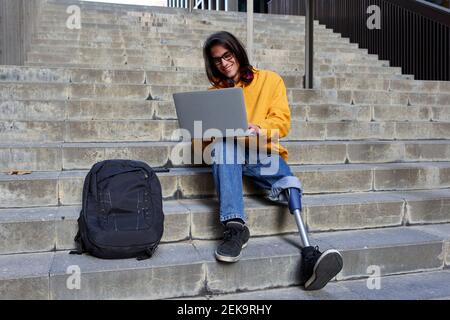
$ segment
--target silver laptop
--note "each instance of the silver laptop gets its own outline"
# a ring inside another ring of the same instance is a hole
[[[205,133],[208,129],[217,129],[220,133],[221,137],[240,136],[250,136],[254,135],[253,131],[248,130],[248,125],[243,90],[239,87],[234,88],[216,89],[212,90],[177,93],[173,94],[178,119],[180,128],[188,130],[192,137],[196,139],[200,139],[205,137]],[[201,131],[198,127],[200,123],[197,123],[197,130],[194,130],[194,123],[201,120]],[[209,131],[206,137],[216,136]]]

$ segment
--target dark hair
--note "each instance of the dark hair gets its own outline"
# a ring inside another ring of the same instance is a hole
[[[246,84],[251,83],[254,77],[253,67],[250,63],[245,49],[241,42],[232,34],[226,31],[220,31],[209,36],[205,42],[203,48],[203,55],[207,77],[212,85],[225,87],[234,86],[233,81],[229,79],[219,71],[213,60],[211,53],[212,46],[221,45],[232,53],[239,64],[240,80]]]

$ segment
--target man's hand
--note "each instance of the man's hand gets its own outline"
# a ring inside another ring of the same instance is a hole
[[[257,134],[261,133],[260,132],[260,127],[254,124],[250,123],[248,124],[248,128],[252,130]]]

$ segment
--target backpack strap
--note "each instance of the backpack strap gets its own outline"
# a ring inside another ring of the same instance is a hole
[[[81,237],[80,226],[79,229],[74,239],[76,247],[75,250],[70,251],[69,254],[75,254],[80,255],[84,253],[82,252],[85,252],[83,248],[83,243]]]
[[[136,258],[139,261],[145,260],[151,258],[155,252],[157,247],[157,245],[155,245],[155,246],[147,248],[146,248],[144,252]]]
[[[88,174],[86,179],[85,180],[86,184],[84,189],[83,191],[87,194],[90,188],[91,191],[96,200],[98,201],[97,186],[97,174],[105,165],[108,161],[109,160],[104,160],[94,165]],[[83,200],[83,204],[87,203]],[[84,197],[84,192],[83,195]]]
[[[82,207],[78,221],[78,231],[74,239],[75,245],[75,250],[70,251],[69,254],[76,254],[80,255],[84,253],[85,252],[81,235],[81,219],[83,219],[83,213],[86,212],[87,198],[89,192],[90,184],[93,173],[94,172],[94,173],[99,170],[95,170],[91,169],[85,178],[83,186],[82,197]]]
[[[170,172],[170,169],[166,167],[155,167],[157,168],[152,168],[155,173],[158,172]]]

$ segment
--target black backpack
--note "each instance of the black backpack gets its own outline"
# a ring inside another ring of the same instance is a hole
[[[164,215],[162,207],[162,194],[160,182],[153,169],[143,162],[130,160],[105,160],[94,165],[89,172],[84,181],[82,200],[82,207],[78,221],[79,230],[75,238],[77,249],[70,254],[80,254],[87,252],[94,256],[105,259],[122,259],[135,257],[139,260],[150,258],[155,251],[163,234],[164,224]]]

